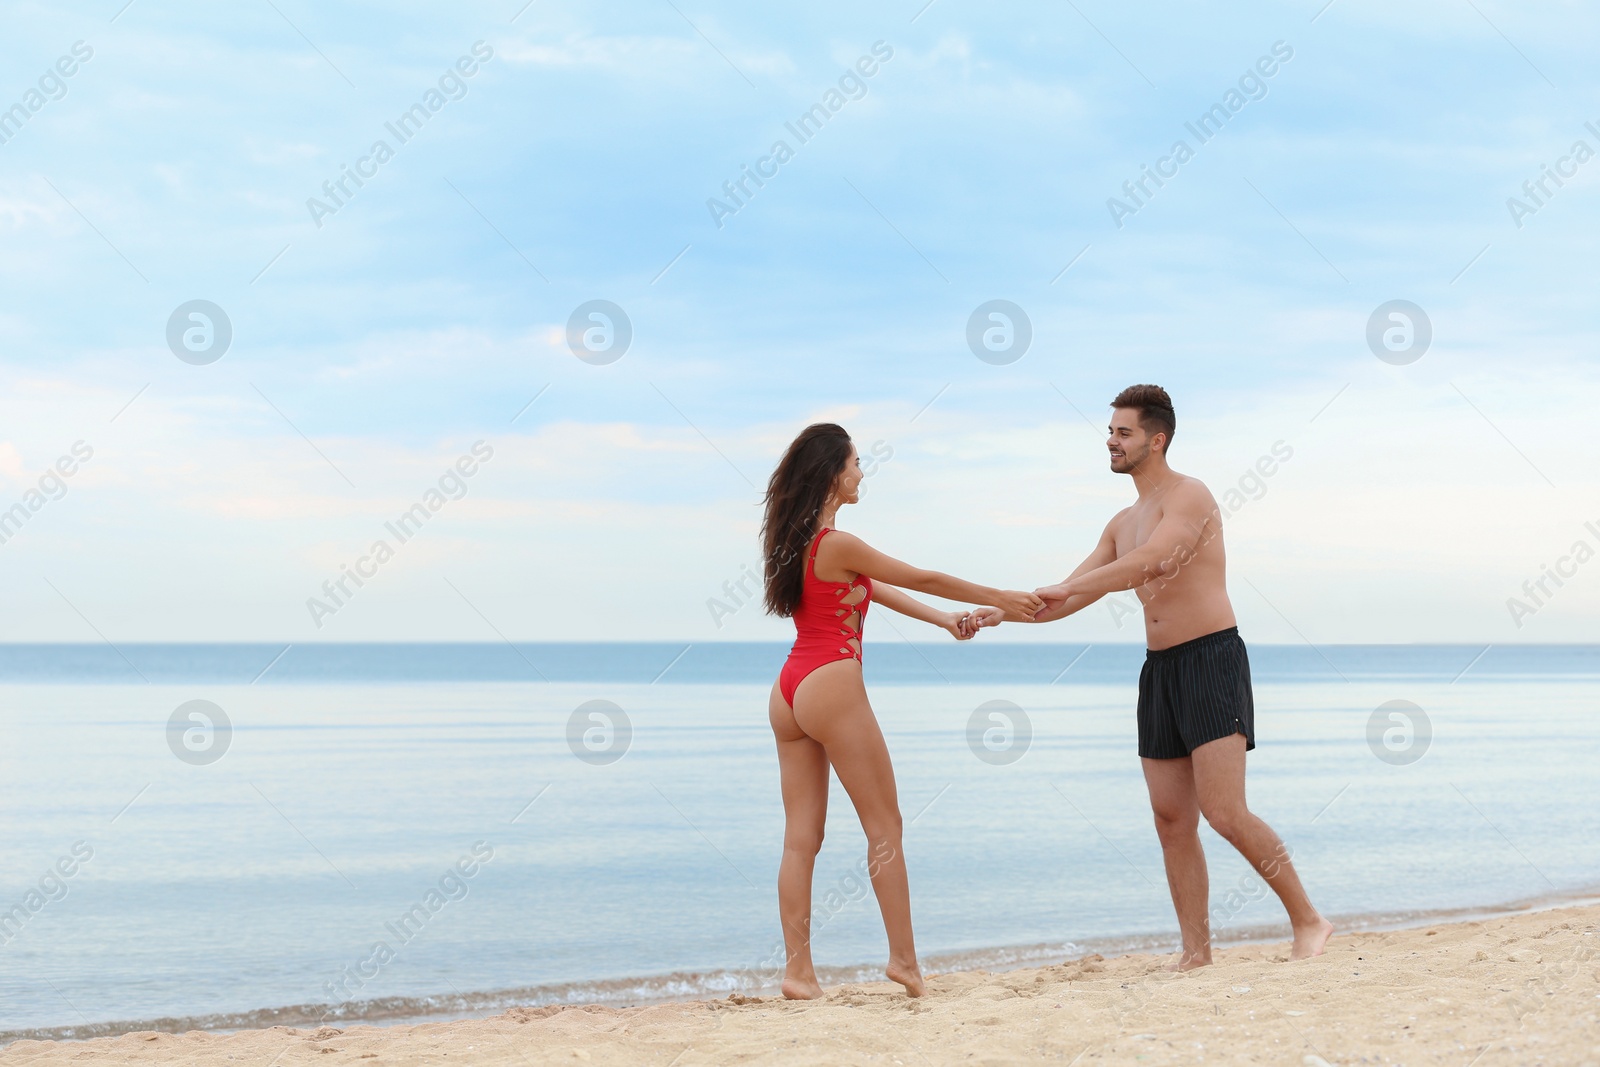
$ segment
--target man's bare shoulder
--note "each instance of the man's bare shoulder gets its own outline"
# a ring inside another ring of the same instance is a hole
[[[1166,494],[1162,502],[1162,511],[1197,518],[1218,518],[1222,512],[1206,483],[1192,475],[1182,474]]]
[[[1218,510],[1215,498],[1203,481],[1196,477],[1187,475],[1179,475],[1177,482],[1169,490],[1164,505],[1187,510],[1202,510],[1208,512]]]

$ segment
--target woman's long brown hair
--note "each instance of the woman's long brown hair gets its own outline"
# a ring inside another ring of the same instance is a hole
[[[783,617],[792,616],[799,604],[803,587],[808,546],[816,533],[818,518],[833,484],[850,459],[851,439],[845,429],[833,423],[816,423],[805,428],[790,445],[768,481],[762,530],[765,590],[764,599],[767,612]]]

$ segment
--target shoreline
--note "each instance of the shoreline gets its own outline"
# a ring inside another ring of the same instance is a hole
[[[0,1051],[0,1064],[12,1067],[270,1064],[280,1067],[371,1059],[375,1065],[420,1065],[452,1060],[490,1067],[598,1062],[633,1067],[774,1063],[813,1067],[843,1063],[1007,1064],[1049,1059],[1081,1067],[1138,1062],[1147,1067],[1211,1062],[1319,1067],[1352,1062],[1523,1067],[1532,1064],[1600,1064],[1600,905],[1568,906],[1392,931],[1357,931],[1335,936],[1324,956],[1290,963],[1282,947],[1248,943],[1219,950],[1213,965],[1181,974],[1164,970],[1166,958],[1145,954],[1107,959],[1097,954],[1071,962],[1001,973],[978,970],[929,975],[927,996],[912,1001],[888,981],[845,984],[808,1003],[747,996],[626,1008],[571,1006],[512,1008],[497,1016],[408,1026],[298,1029],[282,1026],[227,1034],[142,1032],[84,1042],[19,1041]]]
[[[336,642],[284,646],[282,642],[124,642],[130,661],[96,643],[0,642],[0,686],[85,687],[155,684],[177,686],[310,686],[508,683],[533,686],[600,683],[770,686],[793,635],[753,640],[695,642],[679,663],[680,641],[521,641],[508,649],[503,643],[462,641]],[[1360,677],[1398,681],[1591,682],[1600,677],[1600,643],[1498,642],[1486,653],[1481,642],[1327,643],[1338,667],[1298,643],[1257,641],[1246,635],[1259,681],[1322,681]],[[1083,660],[1064,681],[1074,685],[1087,674],[1091,684],[1133,685],[1146,647],[1143,642],[995,638],[963,643],[941,640],[886,643],[869,639],[868,675],[875,686],[934,684],[942,671],[953,680],[988,685],[1001,677],[1013,684],[1057,685],[1064,661],[1082,654]],[[534,658],[543,678],[530,677],[521,648]]]
[[[760,985],[758,972],[715,970],[553,983],[481,992],[386,998],[349,1002],[355,1011],[319,1004],[288,1005],[242,1011],[0,1030],[0,1054],[18,1042],[58,1043],[75,1047],[134,1034],[191,1032],[224,1035],[290,1028],[400,1028],[471,1021],[495,1013],[574,1009],[616,1011],[715,1002],[718,997],[766,999],[779,997],[777,980]],[[924,974],[943,977],[966,974],[1009,974],[1032,969],[1069,966],[1089,960],[1163,958],[1179,950],[1176,932],[1116,936],[1072,942],[989,947],[923,955]],[[1527,897],[1495,905],[1439,909],[1425,912],[1378,912],[1332,917],[1336,937],[1409,931],[1442,924],[1470,924],[1566,909],[1600,908],[1600,885],[1574,891]],[[1213,940],[1218,950],[1263,949],[1290,939],[1287,922],[1230,929]],[[824,989],[884,983],[880,963],[817,968]]]

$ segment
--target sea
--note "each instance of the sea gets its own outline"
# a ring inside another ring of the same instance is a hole
[[[775,887],[784,824],[766,700],[787,648],[778,643],[0,645],[0,1040],[80,1038],[135,1031],[398,1023],[493,1014],[515,1005],[625,1004],[774,993],[783,966]],[[1325,646],[1252,644],[1258,746],[1247,763],[1250,805],[1284,837],[1316,905],[1345,930],[1424,923],[1599,896],[1600,646]],[[866,646],[867,687],[895,764],[919,953],[927,971],[1040,965],[1096,953],[1173,951],[1178,938],[1134,740],[1138,645],[883,642]],[[865,841],[847,797],[835,781],[815,884],[813,949],[823,984],[879,978],[887,946],[865,873]],[[1204,827],[1218,942],[1285,937],[1284,913],[1243,859]]]

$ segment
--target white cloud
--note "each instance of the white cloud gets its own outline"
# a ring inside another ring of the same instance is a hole
[[[568,31],[557,40],[511,39],[497,46],[497,54],[513,64],[553,69],[593,69],[633,78],[656,79],[669,71],[703,63],[707,57],[722,62],[699,37],[686,27],[684,36],[598,35],[582,31]],[[738,69],[750,75],[781,77],[794,73],[795,63],[781,50],[747,49],[726,42],[718,46]],[[700,27],[714,40],[728,40],[707,22]]]
[[[1386,380],[1382,372],[1366,377],[1310,425],[1322,393],[1258,391],[1224,412],[1181,406],[1174,464],[1223,492],[1281,439],[1295,452],[1227,524],[1235,606],[1255,640],[1571,640],[1600,638],[1600,616],[1580,582],[1521,632],[1512,628],[1503,602],[1576,536],[1599,487],[1582,457],[1535,449],[1562,488],[1553,491],[1455,394]],[[474,603],[517,638],[783,639],[789,624],[743,609],[717,629],[705,604],[746,566],[756,567],[757,495],[688,427],[551,422],[494,438],[495,456],[327,630],[319,639],[472,639],[471,620],[441,615],[446,578],[475,587]],[[70,574],[88,565],[76,552],[93,550],[98,578],[76,586],[107,618],[127,620],[121,640],[204,637],[310,639],[302,600],[385,532],[383,523],[416,501],[468,442],[402,447],[381,438],[325,441],[364,482],[353,493],[288,429],[248,441],[215,437],[207,420],[168,419],[156,397],[140,423],[103,442],[66,499],[40,513],[4,551],[27,573]],[[968,410],[957,392],[916,418],[902,402],[820,405],[796,421],[719,430],[719,444],[758,484],[802,420],[839,418],[866,448],[882,440],[894,451],[868,482],[865,503],[840,521],[891,554],[979,581],[1025,587],[1063,577],[1091,547],[1103,523],[1132,497],[1128,482],[1107,472],[1100,436],[1059,403],[1003,424]],[[1001,631],[1006,640],[1137,640],[1099,607],[1060,626]],[[81,622],[38,599],[41,614],[13,613],[9,638],[80,638]],[[1533,374],[1493,398],[1507,412],[1538,412],[1549,384]],[[0,461],[26,478],[32,458],[55,445],[8,442]],[[1600,403],[1600,387],[1593,379],[1565,384],[1573,404]],[[156,598],[138,575],[163,575]],[[45,414],[28,435],[47,440]],[[224,593],[234,609],[204,608]]]

